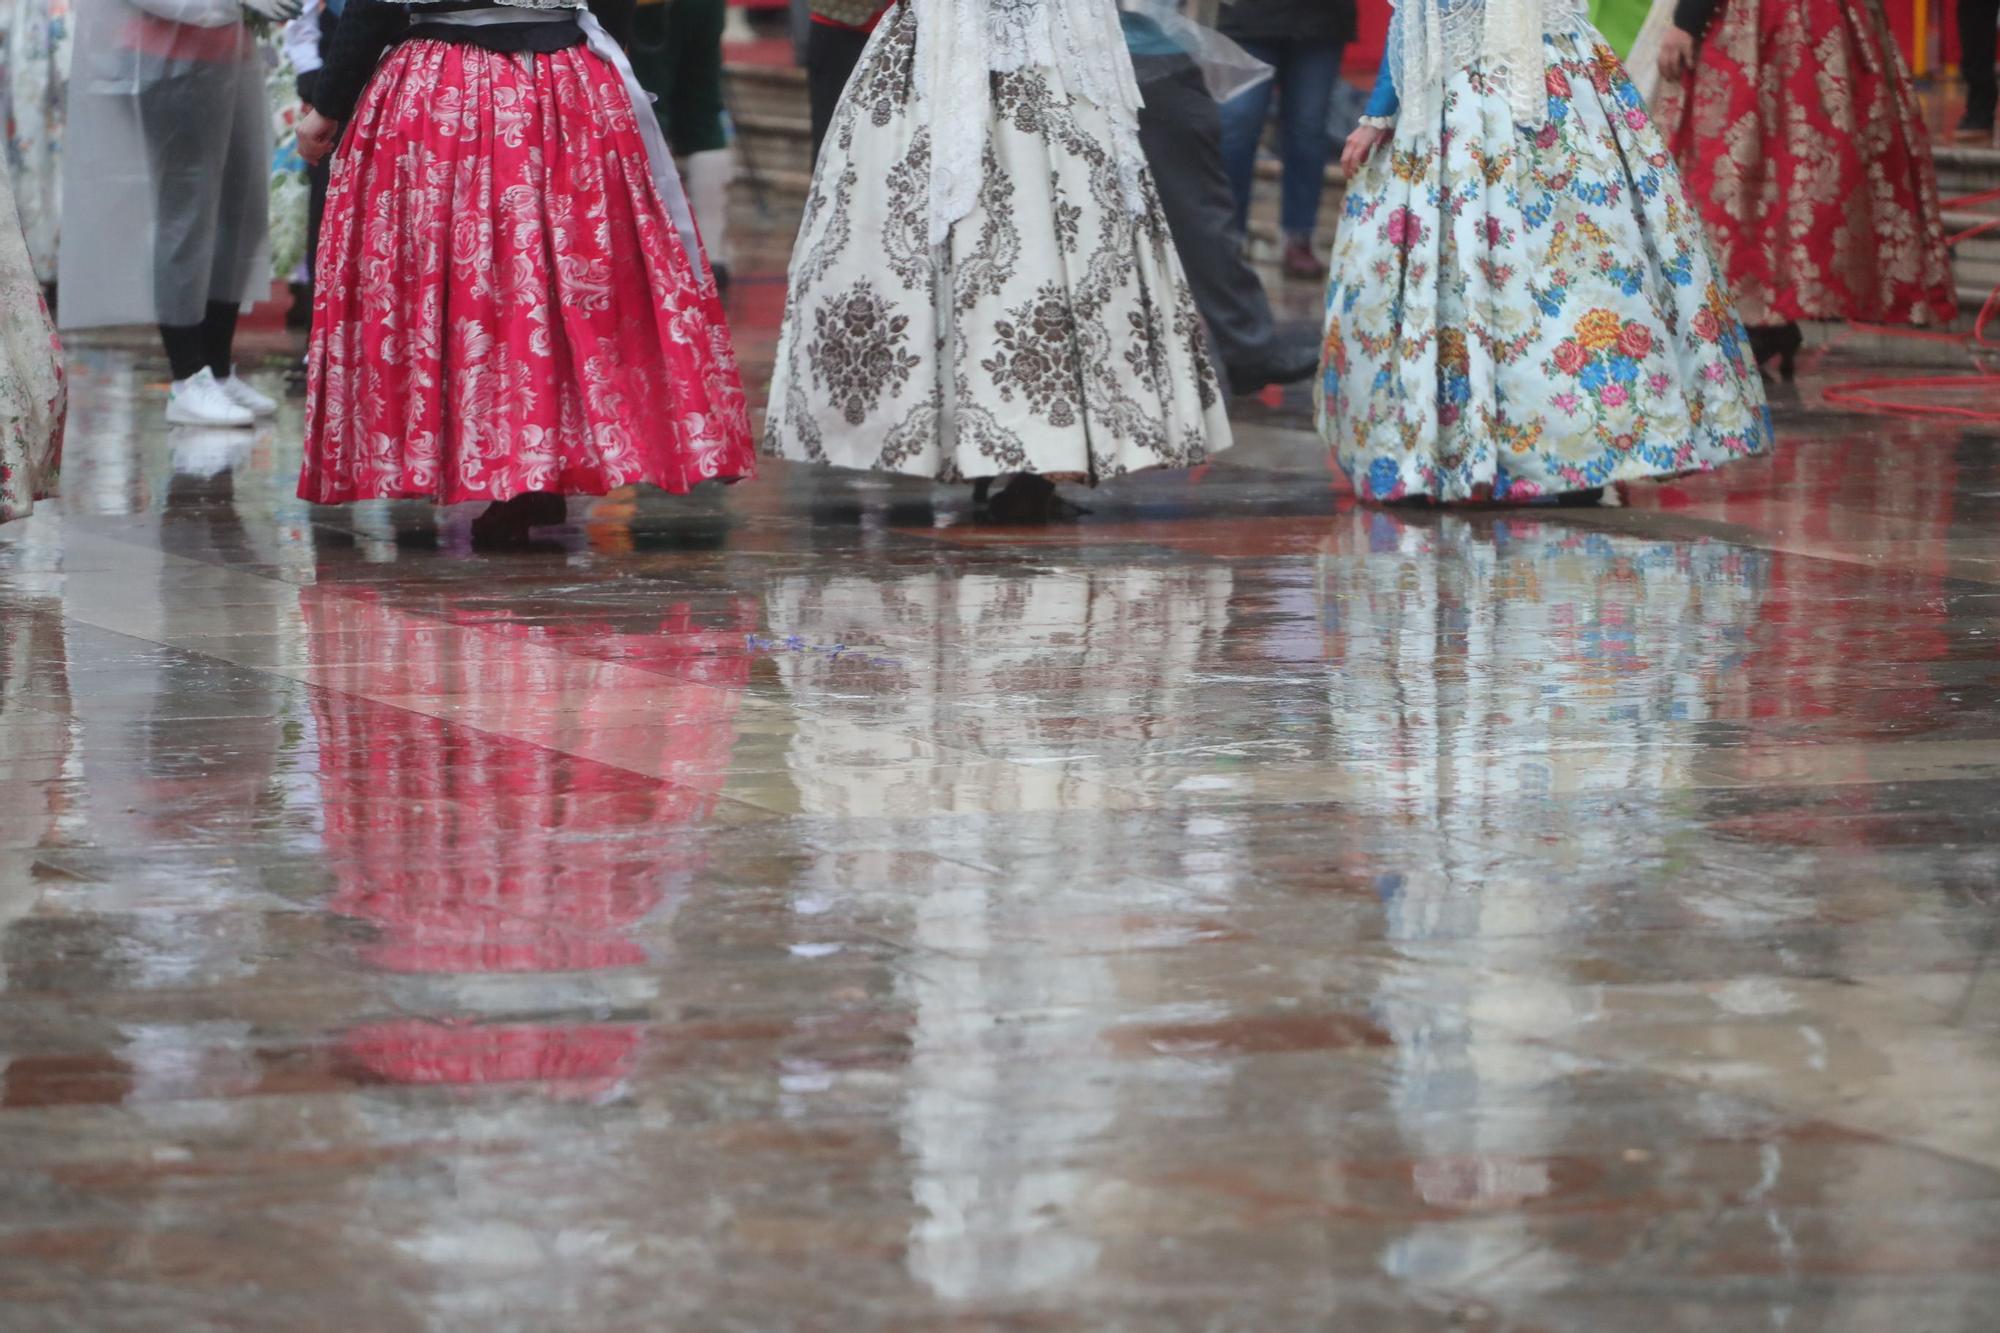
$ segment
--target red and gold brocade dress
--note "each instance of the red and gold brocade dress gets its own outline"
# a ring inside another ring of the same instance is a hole
[[[1932,154],[1910,77],[1879,0],[1680,0],[1674,22],[1700,39],[1696,67],[1682,82],[1664,84],[1654,110],[1703,218],[1745,324],[1754,329],[1811,319],[1922,326],[1951,321],[1957,306]]]

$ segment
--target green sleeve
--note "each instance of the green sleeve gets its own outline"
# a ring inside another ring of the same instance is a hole
[[[1606,39],[1622,60],[1628,57],[1639,33],[1652,7],[1652,0],[1590,0],[1590,10],[1592,22]]]

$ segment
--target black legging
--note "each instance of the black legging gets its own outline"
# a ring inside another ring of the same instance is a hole
[[[806,64],[812,155],[816,161],[840,98],[870,38],[869,32],[814,22],[808,31]]]
[[[2000,0],[1958,0],[1957,15],[1961,67],[1967,85],[1967,119],[1976,125],[1989,126],[1994,120],[1996,105],[1996,22],[2000,22]]]

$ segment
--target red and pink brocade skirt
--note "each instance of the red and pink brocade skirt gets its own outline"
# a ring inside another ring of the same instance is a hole
[[[335,156],[319,254],[299,497],[320,504],[374,499],[499,500],[534,491],[590,495],[641,482],[678,494],[706,480],[753,476],[754,453],[743,386],[715,286],[685,249],[652,180],[632,103],[612,66],[580,46],[552,54],[502,54],[463,44],[414,39],[394,48],[374,75]]]

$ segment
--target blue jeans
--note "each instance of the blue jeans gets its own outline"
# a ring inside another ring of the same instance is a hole
[[[1223,157],[1235,198],[1237,230],[1246,230],[1257,152],[1275,91],[1279,101],[1282,173],[1281,226],[1287,236],[1310,236],[1315,229],[1331,147],[1327,131],[1332,95],[1340,71],[1342,44],[1247,39],[1239,42],[1252,56],[1273,66],[1275,77],[1221,104]]]

